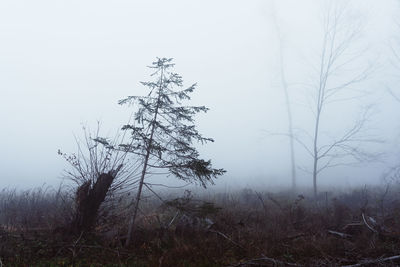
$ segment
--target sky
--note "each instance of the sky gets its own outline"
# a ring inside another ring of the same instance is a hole
[[[307,98],[310,92],[305,85],[315,82],[315,71],[321,51],[323,6],[329,1],[307,0],[251,0],[247,1],[231,0],[205,1],[161,0],[136,1],[72,0],[2,0],[0,4],[0,144],[1,187],[27,188],[44,184],[58,185],[68,164],[57,154],[58,148],[67,153],[76,153],[76,140],[83,137],[82,126],[94,129],[99,121],[103,135],[113,136],[128,119],[133,110],[117,104],[118,100],[130,95],[143,95],[147,91],[139,82],[148,80],[151,72],[147,67],[158,57],[174,58],[176,65],[175,71],[181,74],[187,86],[197,82],[198,87],[190,103],[210,107],[209,113],[197,117],[197,125],[203,134],[214,138],[216,142],[199,148],[204,158],[211,158],[216,168],[224,168],[229,172],[217,181],[218,186],[247,187],[286,185],[290,183],[289,151],[287,138],[274,134],[287,132],[287,121],[285,101],[279,78],[279,44],[274,23],[278,23],[283,42],[284,67],[289,85],[295,128],[310,132],[313,118]],[[375,1],[369,0],[357,0],[348,6],[352,18],[362,22],[362,35],[354,45],[355,52],[367,48],[362,58],[338,79],[352,75],[355,70],[364,68],[364,64],[372,64],[375,72],[360,86],[369,94],[355,101],[340,102],[329,107],[324,115],[324,131],[336,135],[351,124],[361,106],[374,104],[374,113],[370,125],[371,133],[386,142],[366,148],[385,154],[379,162],[350,167],[338,167],[320,175],[321,184],[342,186],[379,183],[387,169],[397,163],[399,158],[400,106],[388,93],[387,87],[396,90],[396,70],[392,63],[391,49],[400,35],[400,29],[396,25],[396,17],[400,11],[400,4],[394,0]],[[296,146],[299,182],[307,186],[311,185],[311,175],[305,170],[311,167],[311,160],[300,146]]]

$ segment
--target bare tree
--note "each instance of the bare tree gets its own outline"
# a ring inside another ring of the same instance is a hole
[[[393,40],[395,41],[391,43],[390,46],[392,53],[393,56],[391,62],[393,66],[397,72],[400,71],[400,36],[399,36]],[[397,101],[400,102],[400,91],[397,87],[396,89],[388,88],[388,91],[391,96]],[[397,25],[397,29],[400,30],[400,21],[395,21],[395,22]],[[395,77],[398,78],[399,78],[399,76]]]
[[[400,73],[400,35],[397,35],[390,44],[390,47],[392,51],[391,63],[394,68],[395,72],[395,79],[396,83],[394,84],[398,84],[400,80],[400,75],[397,74]],[[385,179],[388,178],[397,182],[397,184],[400,180],[400,163],[399,163],[394,167],[392,167],[384,177]],[[400,104],[400,90],[398,87],[396,88],[387,87],[387,89],[392,98]],[[400,20],[396,20],[398,21],[395,21],[397,28],[399,34],[400,32]],[[400,1],[398,1],[399,6],[399,12],[400,10]]]
[[[348,20],[349,7],[337,1],[329,1],[323,20],[323,35],[321,51],[317,71],[317,77],[314,81],[311,92],[312,97],[310,105],[314,115],[313,122],[313,132],[309,143],[294,137],[305,149],[312,158],[312,169],[313,191],[317,196],[317,183],[319,175],[325,169],[374,159],[375,154],[366,152],[362,148],[364,143],[377,141],[366,134],[366,125],[372,113],[370,106],[365,109],[351,127],[343,132],[340,136],[330,137],[323,128],[321,124],[328,120],[327,114],[329,106],[336,102],[343,104],[344,101],[353,100],[361,95],[354,88],[368,78],[372,70],[370,65],[360,68],[365,51],[356,46],[361,33],[360,24]],[[356,71],[352,71],[351,67],[355,67]],[[325,139],[321,138],[324,133]]]
[[[289,90],[289,86],[286,77],[285,65],[284,54],[284,50],[285,46],[281,31],[279,25],[277,17],[275,5],[275,1],[272,1],[272,17],[274,24],[279,46],[279,72],[281,87],[283,91],[285,99],[287,117],[288,121],[288,131],[290,154],[291,173],[292,183],[292,190],[295,191],[296,189],[296,167],[295,154],[294,141],[293,120]]]

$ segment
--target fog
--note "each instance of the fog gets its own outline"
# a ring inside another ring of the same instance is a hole
[[[117,104],[118,100],[130,95],[143,95],[147,91],[139,82],[149,80],[151,72],[147,67],[158,57],[172,57],[176,65],[175,71],[181,74],[187,86],[197,82],[199,86],[192,96],[192,104],[208,106],[211,111],[196,118],[200,132],[215,139],[214,143],[199,147],[202,156],[211,159],[215,167],[227,169],[227,173],[218,179],[217,187],[265,187],[291,185],[289,139],[280,133],[287,133],[288,123],[285,98],[280,79],[280,49],[283,48],[284,68],[288,85],[293,116],[293,125],[297,133],[313,132],[313,115],[310,100],[310,84],[316,84],[323,37],[323,11],[329,1],[314,0],[188,1],[179,0],[160,1],[102,1],[6,0],[0,2],[0,146],[1,186],[25,188],[44,184],[58,185],[68,164],[57,153],[58,149],[68,153],[76,152],[76,139],[83,136],[82,125],[95,130],[98,120],[104,136],[113,136],[122,125],[127,122],[133,110]],[[393,49],[400,48],[400,28],[396,23],[400,8],[400,2],[393,0],[378,1],[360,0],[347,5],[350,16],[345,27],[352,27],[355,20],[361,23],[360,37],[352,45],[352,53],[363,51],[362,55],[333,80],[347,79],[366,66],[372,66],[369,76],[342,96],[353,99],[332,103],[323,112],[321,131],[333,136],[339,135],[352,124],[364,106],[373,105],[373,115],[368,121],[368,136],[383,142],[365,144],[364,149],[382,154],[377,161],[327,169],[318,178],[320,184],[342,187],[380,183],[384,174],[399,162],[400,120],[400,103],[389,93],[389,89],[400,95],[398,84],[400,62],[395,60]],[[312,187],[312,160],[302,146],[295,144],[298,184]],[[276,24],[282,37],[280,46]],[[351,53],[345,56],[344,61],[353,57]]]

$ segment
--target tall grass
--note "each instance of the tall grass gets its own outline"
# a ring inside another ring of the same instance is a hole
[[[61,187],[55,188],[42,186],[34,189],[19,191],[15,189],[6,188],[0,191],[0,225],[6,229],[15,230],[42,228],[52,229],[66,222],[72,214],[73,208],[73,200],[72,196],[66,188]]]
[[[133,244],[130,248],[122,246],[126,237],[128,218],[126,212],[130,197],[110,198],[98,219],[96,227],[89,236],[63,236],[51,231],[62,225],[68,224],[74,211],[73,190],[61,187],[56,189],[44,187],[23,191],[5,189],[0,192],[0,223],[3,228],[1,235],[9,237],[0,239],[1,255],[8,255],[1,260],[9,262],[15,261],[18,254],[20,264],[41,262],[45,259],[55,259],[68,265],[85,262],[98,265],[114,263],[130,265],[139,264],[146,266],[244,266],[256,263],[260,266],[295,264],[311,266],[351,264],[365,260],[396,255],[400,248],[400,191],[395,184],[389,186],[375,187],[363,187],[352,190],[332,191],[322,192],[316,199],[312,193],[306,191],[302,194],[293,194],[289,191],[272,192],[244,189],[233,192],[200,193],[178,192],[174,195],[167,192],[154,196],[148,191],[143,201]],[[42,231],[50,230],[49,234],[29,237],[25,232],[31,229]],[[24,237],[18,237],[19,233],[24,233]]]

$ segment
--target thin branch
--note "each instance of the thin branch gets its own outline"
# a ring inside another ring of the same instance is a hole
[[[307,145],[298,137],[294,135],[291,135],[287,133],[269,133],[269,135],[274,136],[286,136],[293,139],[294,140],[304,148],[309,154],[309,155],[313,156],[313,153]]]
[[[207,230],[210,232],[215,233],[221,236],[229,241],[240,248],[244,250],[246,250],[245,248],[236,242],[234,241],[230,238],[221,232],[220,231],[212,230]]]
[[[394,91],[389,88],[387,88],[387,89],[389,93],[396,101],[400,102],[400,96],[398,96],[393,92]]]

